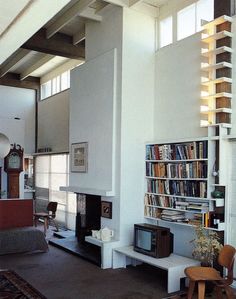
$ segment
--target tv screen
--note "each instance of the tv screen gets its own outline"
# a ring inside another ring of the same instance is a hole
[[[158,258],[165,257],[169,256],[173,251],[173,234],[171,233],[169,228],[143,223],[138,224],[134,224],[134,251],[154,257]]]
[[[152,244],[151,240],[152,234],[150,231],[141,230],[137,229],[136,233],[137,247],[141,248],[148,251],[151,251],[151,242]]]

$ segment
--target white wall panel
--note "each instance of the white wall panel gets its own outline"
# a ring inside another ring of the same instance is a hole
[[[65,90],[65,91],[55,95],[45,100],[39,102],[38,109],[38,148],[51,147],[53,152],[68,151],[69,149],[69,90]]]
[[[154,111],[154,135],[156,140],[163,139],[191,138],[203,136],[207,136],[207,130],[200,127],[200,109],[201,75],[200,71],[201,61],[201,49],[200,34],[196,34],[192,36],[173,44],[160,49],[156,54],[156,91]]]
[[[88,173],[71,173],[70,178],[70,185],[73,186],[77,185],[84,188],[91,188],[105,190],[113,190],[114,186],[114,154],[115,146],[114,141],[115,119],[115,100],[116,96],[115,92],[116,76],[116,51],[112,50],[89,61],[73,70],[71,74],[71,87],[70,110],[70,143],[88,142]]]
[[[20,118],[20,120],[24,121],[24,134],[23,139],[20,144],[24,149],[25,154],[31,154],[35,152],[35,91],[33,90],[4,86],[0,86],[0,95],[1,103],[0,114],[0,118],[14,120],[15,117]],[[15,143],[14,138],[18,139],[15,133],[18,129],[16,125],[16,131],[10,129],[10,132],[14,135],[11,135],[15,137],[10,140]],[[0,129],[1,132],[1,126]]]

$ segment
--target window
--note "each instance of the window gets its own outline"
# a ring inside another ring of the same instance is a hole
[[[70,71],[67,71],[61,74],[61,91],[62,91],[70,87]]]
[[[173,36],[180,40],[189,36],[201,30],[202,20],[209,21],[214,20],[214,0],[199,0],[194,3],[182,9],[177,12],[173,11],[170,16],[169,16],[159,21],[159,42],[160,48],[170,44],[177,40],[173,40]],[[173,25],[173,21],[176,17],[177,25],[174,29]]]
[[[214,19],[214,0],[201,0],[199,1],[198,1],[196,5],[198,6],[196,7],[197,13],[197,31],[200,31],[201,29],[201,20],[210,21]]]
[[[70,70],[69,70],[65,72],[58,76],[57,76],[51,80],[47,81],[47,82],[42,84],[41,87],[41,100],[42,100],[53,95],[65,90],[69,88],[70,86]]]
[[[54,201],[58,202],[58,205],[56,219],[61,225],[70,229],[75,229],[76,203],[76,196],[73,194],[59,191],[59,186],[68,186],[69,176],[69,154],[58,154],[56,155],[44,155],[36,157],[35,170],[35,179],[36,201],[36,209],[39,211],[46,207],[49,201]]]
[[[173,39],[172,34],[173,28],[172,16],[170,16],[160,21],[160,47],[163,47],[172,43]]]
[[[179,40],[189,36],[195,33],[196,32],[195,23],[195,11],[196,7],[195,4],[193,4],[181,10],[177,13],[177,39]]]
[[[52,80],[52,95],[60,92],[60,76],[58,76],[54,78]]]
[[[41,85],[41,99],[47,98],[47,97],[51,96],[52,92],[51,87],[51,81],[49,81]]]

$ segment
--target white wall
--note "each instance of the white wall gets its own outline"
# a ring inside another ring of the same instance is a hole
[[[129,244],[133,242],[133,235],[134,223],[144,222],[143,212],[145,185],[145,142],[153,138],[153,117],[155,61],[155,19],[136,11],[129,9],[124,9],[123,21],[122,84],[121,117],[121,182],[120,186],[121,190],[120,199],[121,208],[120,217],[120,227],[121,231],[120,238],[122,243]]]
[[[86,59],[94,58],[111,49],[116,48],[117,54],[117,84],[116,95],[117,99],[116,112],[116,122],[117,126],[116,135],[116,148],[117,152],[116,157],[115,186],[116,193],[114,197],[107,199],[113,202],[113,219],[106,219],[102,218],[102,226],[107,226],[115,230],[115,237],[120,240],[120,244],[130,244],[133,240],[133,227],[134,223],[143,221],[144,172],[145,142],[152,138],[153,131],[152,127],[153,117],[152,109],[154,97],[154,54],[155,22],[154,18],[149,17],[133,10],[116,7],[107,9],[104,14],[102,23],[88,23],[86,27]]]
[[[16,116],[25,122],[25,127],[24,136],[23,140],[19,143],[24,149],[24,154],[31,154],[35,152],[35,92],[34,90],[19,88],[4,86],[0,86],[0,95],[1,101],[0,118],[5,119],[14,119]],[[13,128],[12,133],[15,139],[16,135]],[[8,136],[11,140],[12,143],[15,140]],[[0,129],[1,132],[1,126]]]
[[[3,86],[0,85],[0,96],[1,100],[0,119],[0,132],[4,133],[9,139],[12,144],[14,143],[19,144],[24,148],[24,153],[29,155],[35,152],[35,91],[27,89]],[[25,173],[21,172],[20,177],[20,198],[24,198],[24,174]],[[2,190],[7,190],[7,174],[2,170]],[[0,166],[4,167],[4,161],[3,158],[0,162]],[[16,117],[21,119],[19,120],[13,119]]]
[[[42,101],[38,102],[38,148],[51,147],[53,152],[69,151],[69,89],[62,92]]]
[[[88,169],[87,173],[71,173],[69,181],[71,186],[79,185],[79,187],[97,189],[110,191],[114,189],[114,170],[115,142],[114,138],[115,134],[115,104],[116,96],[115,92],[116,88],[116,51],[112,50],[106,53],[88,61],[72,71],[71,76],[70,116],[70,143],[88,142]]]
[[[194,138],[194,137],[207,136],[207,129],[200,128],[200,109],[201,75],[200,71],[201,63],[201,52],[200,35],[199,33],[162,48],[156,53],[156,91],[154,111],[154,137],[156,140],[163,139]]]
[[[114,176],[115,182],[115,196],[110,198],[108,197],[102,199],[112,201],[113,207],[113,214],[112,219],[101,218],[101,227],[107,226],[115,231],[115,238],[119,239],[120,233],[120,122],[121,116],[120,112],[121,108],[121,85],[122,63],[122,43],[123,15],[121,7],[113,7],[109,6],[103,10],[103,20],[101,23],[95,22],[88,22],[86,25],[86,60],[90,60],[111,50],[112,49],[116,49],[116,103],[115,111],[116,111],[115,117],[116,127],[114,135],[115,149],[117,151],[115,154]]]

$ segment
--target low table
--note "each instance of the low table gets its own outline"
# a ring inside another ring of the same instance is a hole
[[[200,265],[199,261],[189,258],[174,254],[172,254],[168,257],[162,258],[154,258],[137,252],[133,250],[133,246],[129,246],[123,247],[113,249],[113,269],[122,267],[125,268],[127,264],[127,257],[135,260],[143,262],[162,269],[167,270],[168,276],[167,289],[168,293],[176,292],[180,290],[180,279],[186,277],[184,271],[186,267],[192,266],[196,266]]]
[[[101,247],[101,268],[104,269],[111,268],[112,266],[112,249],[116,246],[118,241],[113,239],[114,240],[108,241],[102,241],[98,239],[91,236],[86,236],[85,239],[85,241],[94,245]]]

